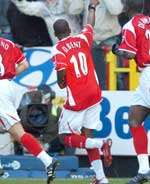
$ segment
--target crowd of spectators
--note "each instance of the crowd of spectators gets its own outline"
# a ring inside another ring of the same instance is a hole
[[[52,30],[52,26],[55,21],[60,18],[66,19],[72,27],[72,34],[79,33],[86,21],[87,11],[89,0],[0,0],[0,36],[7,38],[12,40],[18,44],[24,47],[41,46],[50,46],[54,45],[57,41]],[[103,90],[107,89],[106,80],[106,67],[105,54],[106,50],[109,50],[118,37],[121,31],[121,26],[125,23],[123,13],[123,5],[122,0],[100,0],[100,3],[97,8],[96,13],[96,22],[94,27],[95,33],[94,41],[93,46],[93,56],[96,67],[97,75]]]

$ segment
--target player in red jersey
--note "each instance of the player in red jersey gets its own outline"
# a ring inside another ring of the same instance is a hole
[[[54,54],[53,61],[55,62],[57,73],[58,85],[62,88],[67,88],[67,98],[61,115],[59,121],[59,134],[65,145],[75,148],[86,148],[90,162],[94,170],[96,175],[96,179],[91,183],[96,184],[105,184],[109,182],[105,175],[103,169],[102,162],[100,156],[99,149],[102,149],[104,154],[104,160],[108,166],[111,164],[112,158],[110,152],[111,141],[106,140],[105,144],[102,139],[92,138],[92,129],[100,130],[100,124],[99,115],[100,111],[101,91],[97,78],[91,54],[91,50],[93,39],[93,27],[95,19],[95,13],[96,7],[99,2],[98,0],[90,0],[89,10],[88,23],[82,31],[81,33],[75,36],[70,36],[71,31],[67,21],[63,19],[57,20],[53,25],[56,37],[59,39],[58,43],[55,45],[53,50]]]
[[[23,54],[17,46],[12,42],[3,38],[0,38],[0,105],[0,129],[8,131],[14,139],[20,143],[32,154],[41,160],[44,164],[47,170],[48,180],[47,178],[47,183],[50,183],[51,179],[52,181],[54,177],[54,170],[56,166],[57,162],[45,152],[39,142],[30,134],[24,131],[24,130],[20,122],[20,119],[17,113],[17,111],[15,105],[15,99],[17,95],[17,92],[13,90],[13,86],[11,80],[14,77],[22,72],[28,68],[28,63],[26,59]]]
[[[127,183],[130,184],[140,184],[150,180],[150,170],[148,154],[148,139],[147,134],[143,125],[143,123],[146,118],[150,113],[150,80],[149,82],[150,76],[150,1],[147,1],[147,3],[143,4],[144,1],[142,0],[141,3],[138,1],[132,0],[134,1],[128,0],[131,2],[131,6],[129,4],[129,11],[132,6],[133,7],[132,11],[136,9],[143,10],[143,12],[132,17],[130,21],[124,25],[122,32],[122,40],[120,44],[113,47],[113,52],[118,55],[123,56],[127,58],[134,58],[136,62],[138,70],[141,71],[140,82],[139,80],[139,85],[135,92],[134,91],[133,101],[129,111],[129,125],[131,133],[133,137],[133,142],[137,156],[139,167],[138,174]],[[144,9],[145,6],[148,9]],[[142,8],[140,5],[143,5]]]

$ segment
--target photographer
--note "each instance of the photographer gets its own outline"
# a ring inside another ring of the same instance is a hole
[[[30,0],[12,0],[8,8],[7,15],[8,21],[10,25],[11,30],[13,39],[14,39],[15,43],[17,43],[24,46],[24,47],[41,46],[52,46],[53,44],[50,36],[48,32],[48,29],[45,22],[43,18],[43,12],[45,16],[45,13],[46,15],[48,11],[46,7],[43,2],[34,1]]]
[[[22,121],[23,126],[27,132],[29,132],[39,139],[42,144],[47,152],[58,152],[62,150],[63,149],[62,145],[59,141],[58,137],[57,136],[58,130],[58,126],[57,122],[61,112],[61,108],[53,104],[52,102],[55,97],[55,92],[47,85],[43,84],[38,87],[37,90],[26,92],[23,96],[18,110],[19,112],[20,117]],[[15,143],[15,153],[18,154],[23,154],[23,150],[22,149],[19,145]],[[55,142],[55,146],[53,146],[54,144]]]

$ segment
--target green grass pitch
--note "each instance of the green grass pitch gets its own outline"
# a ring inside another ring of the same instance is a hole
[[[0,179],[0,184],[46,184],[46,181],[44,180],[33,180],[35,179],[31,180],[33,179],[28,180],[24,179],[25,180],[21,179]],[[90,184],[90,180],[85,179],[81,180],[83,179],[57,179],[51,184]],[[127,179],[109,179],[110,184],[127,184],[125,183],[129,180]]]

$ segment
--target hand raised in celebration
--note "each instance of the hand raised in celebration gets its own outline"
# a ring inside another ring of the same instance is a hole
[[[90,4],[97,6],[99,4],[99,0],[90,0]]]

